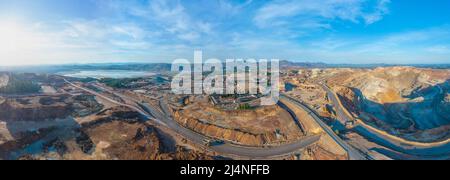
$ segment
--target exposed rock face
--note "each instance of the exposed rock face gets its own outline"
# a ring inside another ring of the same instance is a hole
[[[170,137],[163,138],[164,135],[160,133],[158,129],[150,125],[143,123],[140,119],[139,113],[127,109],[123,107],[108,109],[99,115],[104,117],[91,123],[83,124],[81,131],[85,133],[87,137],[91,140],[94,147],[94,152],[100,152],[105,155],[106,159],[137,160],[153,160],[176,159],[186,160],[201,159],[212,159],[210,156],[186,149],[178,146],[172,142],[163,139],[170,139]]]
[[[450,71],[444,70],[421,69],[408,67],[393,67],[389,68],[378,68],[374,70],[362,71],[358,71],[346,76],[348,78],[341,78],[341,82],[336,82],[352,88],[343,89],[339,89],[338,92],[345,106],[352,112],[366,116],[370,116],[370,119],[382,121],[397,129],[413,131],[418,130],[427,130],[450,124],[448,98]]]
[[[359,112],[360,98],[351,88],[343,87],[337,87],[338,90],[336,91],[340,99],[343,104],[349,111],[349,112],[353,112],[359,115]]]
[[[155,127],[145,123],[140,118],[139,113],[132,111],[125,107],[115,107],[104,111],[95,115],[96,119],[72,130],[59,129],[54,128],[50,131],[43,131],[39,133],[24,134],[16,141],[11,141],[0,146],[0,158],[11,159],[22,159],[26,160],[37,159],[67,159],[88,160],[93,159],[118,160],[170,160],[174,159],[181,160],[213,159],[212,156],[179,146],[170,136],[163,133]],[[41,142],[42,146],[34,147],[33,154],[24,149],[29,149],[31,144],[36,144],[36,142]],[[10,152],[21,152],[19,156],[9,156]],[[61,137],[59,133],[63,134]]]
[[[179,123],[188,128],[205,135],[216,138],[223,139],[237,143],[242,144],[253,146],[258,146],[262,145],[279,140],[275,132],[271,133],[260,134],[256,134],[249,132],[245,132],[241,130],[237,129],[231,129],[215,125],[195,119],[182,117],[179,112],[175,112],[175,118]]]
[[[0,75],[0,88],[7,86],[9,81],[9,76],[4,74],[2,75]]]
[[[179,104],[178,108],[174,108],[173,116],[176,121],[183,126],[197,132],[211,137],[233,142],[237,144],[256,146],[281,144],[297,140],[303,136],[302,130],[298,126],[290,113],[278,105],[272,106],[255,107],[250,109],[242,110],[230,110],[219,105],[213,105],[209,96],[197,96],[189,98],[190,103],[183,105],[179,103],[180,99],[184,101],[188,98],[181,98],[172,100],[173,104]]]
[[[52,119],[64,118],[68,117],[71,113],[71,108],[66,104],[61,103],[48,105],[38,105],[33,103],[29,101],[31,99],[19,99],[21,100],[13,99],[7,99],[4,103],[0,104],[0,116],[2,120],[9,121],[42,121]]]
[[[346,80],[344,84],[350,87],[358,88],[367,99],[381,104],[390,103],[403,102],[413,98],[409,97],[412,96],[417,95],[418,92],[428,87],[443,83],[450,77],[448,71],[421,69],[406,67],[394,67],[390,68],[378,68],[372,71],[361,73],[356,73],[350,78]]]
[[[47,128],[46,130],[45,128],[37,131],[31,132],[24,132],[19,134],[16,140],[6,142],[2,144],[0,144],[0,159],[15,159],[10,157],[10,153],[13,152],[19,152],[23,149],[25,149],[31,144],[32,144],[47,135],[49,135],[47,134],[53,130]],[[19,157],[14,157],[17,158],[21,158]]]
[[[12,98],[3,99],[0,99],[0,116],[1,120],[8,121],[40,121],[56,119],[61,119],[65,118],[69,116],[84,116],[100,110],[104,107],[97,102],[96,102],[93,96],[89,96],[81,95],[73,97],[68,96],[64,95],[59,95],[57,96],[38,96],[34,97]]]
[[[337,155],[332,153],[317,145],[312,145],[314,146],[309,147],[303,152],[302,157],[306,160],[344,160],[348,159],[346,155]]]
[[[450,86],[450,70],[434,69],[425,69],[409,67],[387,67],[389,68],[365,69],[351,69],[347,68],[331,69],[327,69],[325,73],[321,75],[320,81],[326,80],[327,85],[331,87],[337,94],[342,103],[350,113],[372,126],[392,135],[400,137],[407,140],[427,143],[447,140],[450,136],[449,132],[450,124],[450,108],[448,105]]]
[[[136,135],[132,136],[128,139],[121,142],[113,143],[103,151],[112,159],[131,160],[171,160],[175,159],[182,160],[195,160],[212,159],[212,158],[203,154],[194,151],[188,150],[182,147],[178,146],[175,147],[175,150],[169,151],[167,145],[161,140],[161,136],[154,127],[149,126],[144,128],[145,129],[140,128],[136,129]]]
[[[444,99],[440,102],[438,109],[438,113],[442,116],[449,116],[450,114],[450,93],[447,93],[447,94]]]

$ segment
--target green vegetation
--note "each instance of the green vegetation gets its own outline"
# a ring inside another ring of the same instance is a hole
[[[119,79],[107,78],[103,78],[105,79],[101,79],[100,82],[106,84],[108,86],[115,88],[128,88],[130,83],[134,82],[139,80],[139,78],[131,78]]]
[[[238,108],[238,110],[249,110],[253,108],[248,104],[241,104]]]
[[[41,87],[25,77],[25,75],[21,74],[9,74],[9,81],[7,86],[0,88],[0,93],[7,94],[21,94],[32,93],[36,93],[40,92],[41,88]]]
[[[79,80],[80,82],[87,83],[94,82],[98,80],[94,78],[86,77],[88,78],[83,78]]]
[[[160,84],[162,83],[166,83],[169,82],[169,81],[159,76],[157,77],[156,78],[156,82]]]
[[[340,135],[340,131],[339,130],[335,130],[335,134]]]

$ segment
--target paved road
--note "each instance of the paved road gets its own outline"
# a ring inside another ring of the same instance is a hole
[[[336,113],[338,120],[343,123],[350,122],[354,122],[354,119],[350,117],[347,115],[346,114],[342,108],[339,104],[337,98],[331,90],[326,85],[322,84],[321,83],[322,88],[327,92],[328,97],[333,103]]]
[[[303,138],[300,140],[290,144],[282,145],[268,148],[246,147],[229,144],[225,144],[216,146],[208,147],[215,152],[231,155],[235,155],[241,157],[255,159],[261,159],[280,156],[286,155],[297,152],[299,150],[307,147],[319,141],[321,137],[320,135],[316,135]],[[210,138],[189,129],[185,128],[180,125],[169,116],[167,115],[171,113],[169,113],[166,105],[164,102],[159,103],[164,112],[164,114],[161,113],[153,107],[147,104],[137,103],[144,109],[145,113],[140,108],[118,102],[110,98],[91,90],[84,88],[65,80],[65,82],[72,86],[102,98],[113,103],[121,106],[125,106],[137,111],[143,115],[147,118],[155,121],[170,128],[187,139],[197,144],[202,145],[204,144],[204,141],[210,139]],[[119,96],[124,98],[124,95]],[[111,92],[115,94],[117,93]]]
[[[120,106],[124,106],[136,111],[146,118],[147,119],[152,120],[162,125],[167,126],[166,124],[159,120],[153,117],[139,108],[127,104],[121,103],[108,97],[94,91],[77,85],[64,79],[65,82],[76,88],[80,89],[98,97],[102,98],[112,103]]]
[[[296,142],[290,144],[282,145],[275,147],[266,148],[262,148],[246,147],[228,144],[210,147],[213,151],[221,153],[236,155],[243,157],[258,158],[265,158],[286,155],[297,151],[315,143],[320,140],[320,135],[306,137]],[[160,104],[161,108],[164,112],[164,114],[160,114],[159,111],[155,110],[147,104],[141,104],[144,108],[146,110],[156,117],[161,119],[164,122],[172,129],[183,136],[192,141],[198,144],[203,144],[204,140],[211,139],[207,137],[189,129],[185,128],[172,119],[166,103],[165,104],[161,99]]]
[[[383,134],[377,132],[367,128],[361,125],[357,125],[354,129],[357,133],[365,137],[369,140],[380,145],[393,150],[407,154],[419,156],[433,157],[448,156],[450,155],[450,143],[437,145],[433,146],[423,147],[418,147],[406,142],[400,142],[393,138]],[[333,103],[337,114],[341,121],[354,121],[353,117],[349,117],[344,111],[343,107],[341,107],[339,102],[333,91],[330,88],[323,84],[321,84],[322,88],[327,91],[328,96]]]
[[[333,132],[334,131],[320,119],[315,113],[315,112],[305,105],[290,97],[286,95],[283,95],[280,97],[295,104],[299,107],[303,109],[310,114],[313,118],[330,137],[347,152],[350,160],[365,160],[369,159],[367,157],[356,150],[348,144],[337,135]]]

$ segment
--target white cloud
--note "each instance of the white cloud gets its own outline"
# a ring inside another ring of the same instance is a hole
[[[209,23],[195,18],[192,18],[189,13],[187,13],[185,8],[180,1],[153,0],[148,2],[148,7],[132,7],[133,11],[133,15],[145,18],[156,24],[160,28],[174,37],[178,37],[180,41],[183,40],[193,42],[199,39],[202,34],[208,34],[212,33],[213,26]]]
[[[122,25],[117,25],[112,28],[113,31],[119,34],[122,34],[126,36],[130,37],[134,39],[140,39],[146,36],[146,32],[142,29],[139,27],[135,25],[129,24],[126,24]]]
[[[450,47],[447,45],[434,45],[436,46],[432,46],[428,48],[426,48],[426,52],[427,51],[431,53],[442,54],[450,54]]]
[[[74,17],[58,21],[23,23],[19,26],[1,24],[4,28],[0,28],[0,56],[1,64],[11,63],[24,64],[94,62],[139,61],[165,62],[178,58],[190,58],[194,50],[202,49],[207,56],[218,58],[275,58],[293,60],[316,61],[347,63],[407,62],[427,57],[434,62],[448,60],[450,53],[450,28],[444,27],[405,32],[379,33],[354,35],[342,28],[343,34],[332,27],[338,24],[343,26],[356,23],[369,25],[381,20],[389,13],[389,0],[302,0],[248,1],[204,0],[205,6],[190,5],[191,1],[178,0],[166,1],[161,0],[137,1],[109,0],[107,1],[97,1],[106,13],[96,17],[86,19]],[[4,59],[15,59],[10,62],[4,62]],[[34,24],[30,27],[24,26]]]
[[[376,4],[374,10],[367,10],[365,7],[369,1],[363,0],[323,0],[319,1],[315,0],[282,0],[268,3],[258,10],[256,15],[254,18],[254,22],[261,27],[265,27],[279,24],[284,21],[288,20],[290,24],[303,24],[304,19],[309,19],[311,25],[311,20],[315,20],[317,24],[322,24],[319,22],[339,19],[356,23],[363,21],[367,24],[371,24],[382,19],[389,11],[387,6],[391,0],[375,0]]]
[[[371,41],[362,47],[369,50],[375,50],[377,49],[381,51],[389,51],[395,49],[415,48],[418,50],[427,48],[436,44],[440,44],[444,43],[449,44],[450,40],[450,30],[447,25],[441,27],[437,27],[419,30],[409,31],[403,32],[399,32],[381,37],[377,38],[373,41]]]
[[[388,14],[389,12],[388,4],[392,1],[388,0],[378,0],[378,2],[375,8],[374,12],[364,14],[363,17],[365,21],[366,24],[372,24],[382,19],[384,15]]]
[[[344,38],[336,37],[329,37],[321,39],[314,39],[310,45],[306,46],[299,55],[312,57],[317,60],[323,59],[326,60],[332,60],[339,63],[353,63],[357,62],[364,63],[409,63],[413,62],[428,63],[442,63],[447,61],[450,54],[450,30],[447,25],[441,27],[437,27],[419,30],[393,33],[393,34],[368,37],[348,37]]]

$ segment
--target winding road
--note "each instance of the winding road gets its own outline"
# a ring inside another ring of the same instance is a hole
[[[314,135],[312,136],[308,136],[290,144],[286,144],[274,147],[263,148],[261,147],[247,147],[235,145],[227,143],[220,145],[208,147],[211,150],[223,154],[253,159],[265,159],[273,157],[278,157],[295,153],[298,151],[316,143],[321,139],[321,135]],[[147,104],[137,103],[141,106],[140,108],[127,104],[123,104],[101,94],[83,87],[81,87],[64,79],[66,83],[72,86],[104,99],[118,105],[128,107],[138,112],[150,120],[152,120],[171,129],[187,139],[199,145],[203,146],[205,140],[209,140],[210,138],[184,127],[180,125],[169,116],[164,103],[160,103],[161,108],[166,112],[162,113],[155,108]],[[114,92],[109,92],[116,95],[118,94]],[[119,97],[124,97],[124,95],[120,95]]]
[[[382,131],[370,126],[363,123],[357,122],[354,130],[359,134],[365,137],[369,140],[377,144],[390,149],[403,153],[416,156],[423,157],[439,157],[443,156],[446,157],[450,156],[450,144],[449,140],[441,142],[433,143],[424,143],[414,142],[408,141],[392,135],[387,134],[387,132],[383,133],[379,132]],[[337,115],[340,120],[345,122],[350,121],[354,121],[354,118],[347,115],[346,110],[342,107],[340,102],[337,98],[335,94],[329,87],[322,83],[321,85],[334,105]]]
[[[336,134],[334,133],[332,129],[321,120],[315,113],[315,112],[305,105],[299,102],[293,98],[286,95],[283,95],[280,97],[291,102],[303,109],[315,120],[317,124],[319,124],[322,129],[340,146],[346,151],[348,155],[350,160],[366,160],[371,158],[367,157],[358,151],[348,144],[343,140]]]
[[[64,81],[73,87],[77,88],[86,92],[90,94],[94,95],[110,102],[117,105],[127,107],[138,112],[139,113],[147,119],[152,120],[162,125],[167,126],[166,124],[159,120],[155,118],[143,111],[141,109],[134,106],[132,106],[128,104],[121,103],[108,97],[94,91],[77,85],[64,79]]]

